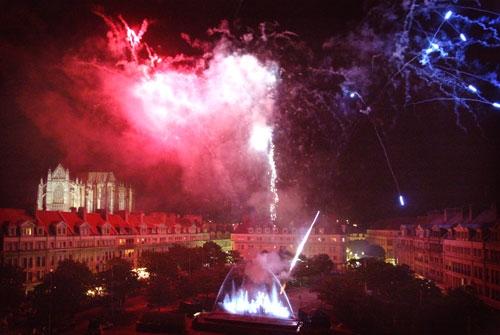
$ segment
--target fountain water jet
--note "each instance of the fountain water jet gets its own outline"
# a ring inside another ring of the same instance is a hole
[[[293,310],[286,294],[280,294],[280,283],[277,277],[267,269],[259,269],[258,273],[249,273],[249,268],[243,263],[232,268],[228,273],[220,288],[212,312],[198,314],[192,324],[195,329],[229,333],[254,334],[284,334],[297,333],[301,324],[295,317]]]

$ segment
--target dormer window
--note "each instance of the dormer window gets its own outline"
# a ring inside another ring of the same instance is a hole
[[[15,236],[16,234],[16,227],[10,227],[9,230],[9,235],[11,236]]]
[[[254,229],[252,228],[248,228],[248,232],[251,233],[255,232],[254,231]]]
[[[80,235],[84,236],[88,235],[88,229],[85,227],[80,227]]]
[[[33,234],[33,228],[31,227],[23,227],[21,231],[22,231],[22,235],[25,236],[32,236]]]

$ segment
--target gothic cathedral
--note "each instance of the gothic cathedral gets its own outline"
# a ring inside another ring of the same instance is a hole
[[[71,180],[69,176],[69,169],[65,169],[60,163],[53,172],[49,169],[46,182],[42,178],[38,187],[37,204],[37,210],[62,211],[69,211],[73,208],[84,208],[89,212],[93,212],[103,210],[113,213],[115,211],[125,210],[131,212],[134,204],[134,193],[132,188],[116,181],[114,174],[111,172],[88,172],[86,178]]]

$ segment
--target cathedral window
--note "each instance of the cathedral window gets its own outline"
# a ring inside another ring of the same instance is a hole
[[[64,203],[64,193],[63,186],[60,184],[58,184],[55,189],[54,192],[54,203],[56,203],[60,204]]]

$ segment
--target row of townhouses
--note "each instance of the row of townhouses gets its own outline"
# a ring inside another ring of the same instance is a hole
[[[297,248],[304,236],[308,227],[297,227],[293,225],[279,227],[272,225],[249,225],[244,224],[236,226],[235,232],[231,234],[232,248],[240,253],[244,259],[251,259],[261,252],[284,251],[294,254]],[[348,240],[348,236],[345,231],[345,226],[337,224],[330,220],[326,217],[322,217],[312,230],[301,254],[309,257],[320,254],[327,254],[335,265],[336,270],[340,270],[344,269],[346,258],[346,247]]]
[[[205,220],[199,215],[180,215],[172,213],[157,212],[148,214],[133,211],[135,196],[132,188],[117,181],[112,172],[89,172],[80,178],[72,179],[68,170],[60,164],[52,171],[48,171],[46,180],[41,180],[38,188],[36,210],[31,214],[19,209],[0,209],[0,238],[1,262],[21,267],[25,272],[27,290],[39,283],[47,272],[54,270],[61,260],[70,259],[85,263],[93,272],[105,271],[109,260],[116,257],[129,259],[136,267],[141,254],[147,251],[164,251],[176,244],[192,247],[203,245],[206,241],[215,241],[225,250],[237,250],[245,259],[249,259],[264,251],[286,251],[293,254],[305,233],[306,228],[300,229],[291,225],[284,227],[246,223],[239,225],[226,224],[218,224]],[[313,230],[303,251],[306,256],[327,253],[338,269],[342,269],[345,262],[345,245],[347,237],[345,227],[325,216]]]
[[[383,247],[386,252],[386,260],[400,264],[406,264],[419,276],[432,280],[445,289],[467,286],[473,287],[481,299],[491,306],[500,309],[500,223],[495,206],[474,217],[471,210],[465,217],[461,209],[445,209],[444,211],[434,212],[422,217],[392,219],[388,226],[377,229],[368,229],[366,239]]]
[[[146,251],[164,251],[176,244],[192,247],[200,246],[209,241],[213,241],[221,246],[224,251],[237,250],[244,259],[251,259],[261,252],[286,251],[293,254],[304,236],[305,228],[297,228],[291,225],[286,227],[250,225],[237,225],[233,232],[233,224],[218,224],[203,220],[199,215],[179,215],[171,213],[156,212],[148,214],[122,211],[112,214],[108,212],[96,213],[87,213],[84,209],[66,212],[60,211],[35,211],[33,216],[23,210],[15,209],[0,209],[0,236],[1,262],[21,267],[26,272],[26,282],[28,290],[38,283],[46,273],[56,268],[59,262],[65,259],[71,259],[85,263],[93,272],[106,271],[108,261],[115,257],[128,259],[136,266],[142,253]],[[338,270],[342,270],[346,261],[345,254],[347,238],[343,227],[330,224],[324,220],[313,229],[302,253],[308,257],[319,254],[328,254]]]
[[[230,234],[232,226],[228,224],[217,224],[205,221],[198,215],[181,215],[159,212],[147,214],[122,211],[112,214],[108,212],[98,213],[88,213],[84,210],[67,212],[59,211],[35,211],[34,215],[30,215],[23,210],[15,209],[0,209],[0,236],[1,259],[3,263],[19,266],[26,272],[27,289],[31,288],[39,282],[47,272],[56,268],[58,263],[65,259],[71,259],[85,263],[93,272],[105,271],[109,260],[115,257],[126,258],[136,265],[141,254],[146,251],[166,251],[170,246],[177,244],[192,247],[199,246],[208,241],[215,241],[225,250],[231,250]]]

